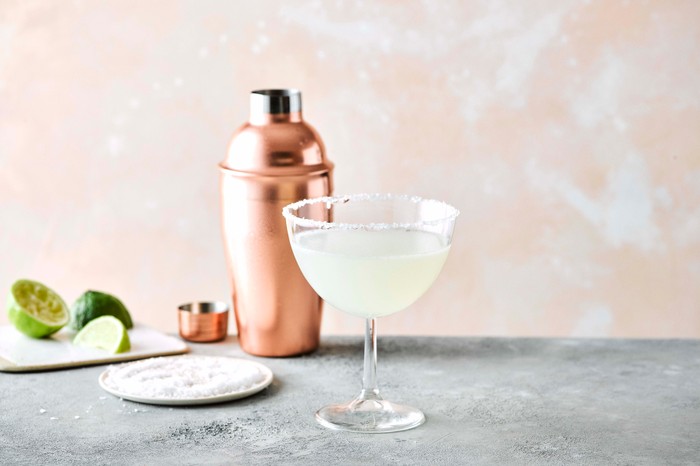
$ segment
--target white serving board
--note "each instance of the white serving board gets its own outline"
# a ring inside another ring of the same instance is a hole
[[[189,347],[180,339],[136,323],[128,332],[132,350],[114,355],[104,350],[74,346],[71,341],[75,333],[65,328],[48,338],[34,339],[26,336],[18,331],[11,325],[0,326],[0,371],[13,372],[20,372],[56,369],[134,360],[151,357],[186,353]]]

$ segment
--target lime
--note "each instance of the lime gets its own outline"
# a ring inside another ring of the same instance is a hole
[[[98,348],[106,350],[112,353],[119,353],[128,351],[130,348],[130,342],[128,334],[124,325],[120,320],[113,316],[103,316],[90,321],[83,329],[78,332],[73,341],[74,344],[80,346]]]
[[[68,323],[69,317],[68,307],[58,294],[43,284],[31,280],[19,279],[12,286],[7,301],[7,310],[9,319],[19,331],[31,337],[38,338],[44,337],[56,332]]]
[[[107,315],[113,316],[120,320],[126,328],[132,328],[133,325],[131,317],[127,309],[119,299],[112,295],[103,292],[88,290],[76,300],[71,309],[71,318],[70,327],[75,330],[80,330],[84,327],[91,321],[99,317]]]

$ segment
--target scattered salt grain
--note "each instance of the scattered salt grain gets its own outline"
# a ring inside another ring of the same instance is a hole
[[[79,415],[75,415],[74,418],[74,419],[78,420],[76,419],[80,419],[80,416]]]
[[[58,420],[58,417],[50,417],[50,420]]]
[[[248,361],[223,357],[199,356],[177,356],[148,359],[111,367],[103,381],[106,386],[121,394],[147,398],[188,399],[219,396],[240,392],[264,381],[267,375],[255,364]]]
[[[100,400],[104,400],[108,398],[105,396],[100,396],[99,398]]]
[[[46,413],[46,410],[42,408],[42,409],[39,410],[40,414],[42,414]]]

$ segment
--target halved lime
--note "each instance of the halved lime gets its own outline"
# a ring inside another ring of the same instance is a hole
[[[116,297],[107,293],[98,291],[88,290],[79,297],[73,305],[71,309],[71,318],[70,327],[75,330],[80,330],[91,321],[101,316],[110,315],[119,319],[124,325],[128,329],[133,327],[133,323],[130,315],[127,309],[121,301]]]
[[[69,314],[68,307],[58,294],[46,286],[38,282],[21,278],[13,284],[8,297],[6,306],[9,319],[19,331],[31,337],[38,338],[44,337],[55,333],[67,324],[69,320]]]
[[[128,351],[130,348],[130,340],[126,328],[120,320],[112,316],[102,316],[91,321],[74,337],[73,344],[80,346],[98,348],[106,350],[112,353],[119,353]]]

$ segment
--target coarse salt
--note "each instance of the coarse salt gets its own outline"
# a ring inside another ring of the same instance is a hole
[[[243,360],[222,357],[204,356],[177,356],[148,359],[111,367],[103,381],[106,386],[121,394],[146,398],[182,400],[220,396],[240,392],[264,381],[266,376],[254,363]]]

